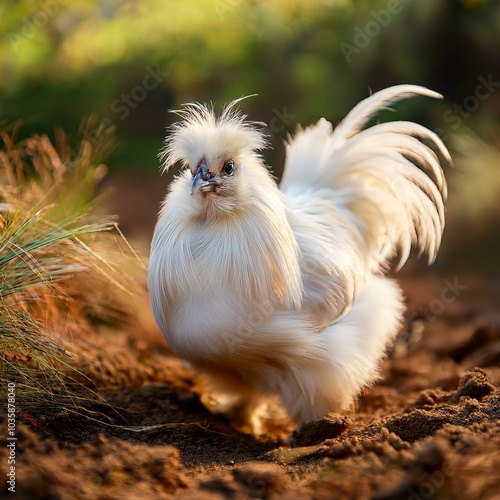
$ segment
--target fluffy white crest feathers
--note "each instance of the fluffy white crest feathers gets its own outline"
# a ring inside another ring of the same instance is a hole
[[[216,116],[213,104],[205,105],[198,103],[186,103],[183,109],[172,111],[182,118],[181,122],[173,125],[170,130],[170,134],[165,141],[165,146],[160,156],[164,172],[177,162],[181,162],[182,166],[196,165],[196,159],[206,156],[208,160],[222,156],[232,156],[264,150],[268,145],[267,140],[261,129],[265,124],[261,122],[250,121],[246,120],[247,115],[243,114],[237,109],[237,105],[244,99],[252,96],[247,96],[232,101],[224,108],[220,116]]]

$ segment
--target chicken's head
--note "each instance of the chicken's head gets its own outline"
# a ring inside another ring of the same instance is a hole
[[[266,145],[266,139],[261,129],[262,123],[246,121],[246,116],[235,109],[239,99],[228,104],[218,117],[215,113],[213,107],[195,103],[185,105],[184,109],[175,112],[183,119],[178,123],[174,124],[165,142],[165,147],[162,153],[164,171],[179,161],[186,171],[185,176],[191,175],[190,193],[193,204],[197,206],[201,212],[227,213],[242,205],[249,196],[256,179],[252,171],[264,168],[259,153]]]

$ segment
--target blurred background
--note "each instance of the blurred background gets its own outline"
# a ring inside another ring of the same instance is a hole
[[[500,277],[500,4],[498,0],[115,0],[4,0],[0,6],[0,123],[6,128],[21,120],[20,137],[43,132],[54,138],[59,127],[76,139],[83,119],[91,115],[115,128],[116,147],[107,159],[109,171],[103,187],[110,188],[107,199],[108,208],[119,215],[124,233],[146,252],[159,205],[166,191],[170,176],[159,177],[158,154],[168,125],[176,118],[167,111],[190,101],[213,101],[219,105],[243,95],[259,94],[240,103],[251,119],[267,122],[272,147],[265,158],[279,177],[284,155],[283,142],[299,123],[308,125],[322,116],[336,123],[359,101],[372,92],[397,83],[419,83],[445,95],[441,102],[420,98],[399,104],[396,111],[382,114],[380,120],[401,118],[419,121],[438,133],[452,151],[456,167],[447,173],[450,184],[448,223],[443,250],[438,265],[466,266],[470,271]]]

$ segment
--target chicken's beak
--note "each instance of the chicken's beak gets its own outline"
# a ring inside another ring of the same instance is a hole
[[[216,178],[212,176],[208,169],[204,166],[200,166],[197,171],[193,179],[192,184],[192,194],[199,192],[213,192],[217,186],[218,182]]]

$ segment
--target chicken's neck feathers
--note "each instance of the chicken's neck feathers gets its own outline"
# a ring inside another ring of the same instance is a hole
[[[300,308],[302,297],[302,287],[297,244],[287,219],[287,209],[282,195],[264,167],[252,171],[252,180],[256,189],[251,189],[240,199],[232,212],[206,217],[197,202],[188,192],[189,172],[182,175],[174,184],[163,206],[154,236],[153,248],[167,249],[161,257],[162,266],[161,273],[168,284],[167,294],[174,300],[200,293],[200,290],[210,290],[210,293],[229,288],[243,301],[265,302],[289,308]]]

